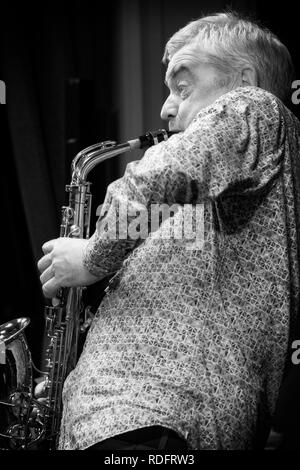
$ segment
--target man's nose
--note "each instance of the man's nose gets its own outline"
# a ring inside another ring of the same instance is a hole
[[[162,120],[168,121],[175,117],[177,114],[178,108],[178,104],[174,98],[170,95],[169,95],[162,107],[160,116]]]

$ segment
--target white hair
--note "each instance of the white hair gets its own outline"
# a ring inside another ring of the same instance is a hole
[[[284,101],[288,96],[291,90],[291,84],[294,77],[294,70],[292,61],[289,51],[276,36],[268,29],[241,17],[233,12],[227,12],[201,18],[191,22],[174,34],[167,43],[162,62],[167,63],[175,53],[184,46],[191,44],[197,47],[205,54],[206,60],[222,72],[225,77],[229,77],[243,68],[249,66],[255,70],[258,82],[258,86],[269,91]]]

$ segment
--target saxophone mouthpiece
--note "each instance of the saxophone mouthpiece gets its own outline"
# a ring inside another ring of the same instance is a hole
[[[130,146],[131,150],[137,149],[141,149],[146,148],[159,143],[160,142],[168,140],[168,139],[171,135],[175,133],[175,132],[168,131],[164,129],[160,129],[155,131],[150,131],[143,135],[135,139],[128,141],[128,143]]]

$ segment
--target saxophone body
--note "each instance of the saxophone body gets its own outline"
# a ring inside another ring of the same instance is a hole
[[[0,424],[0,448],[24,450],[39,449],[55,450],[58,446],[59,433],[62,410],[62,392],[65,379],[74,368],[78,359],[78,343],[80,334],[90,325],[92,318],[89,308],[83,305],[82,294],[84,287],[61,288],[50,306],[45,306],[45,332],[44,371],[39,371],[33,364],[24,331],[30,322],[29,318],[18,318],[0,326]],[[168,139],[171,133],[163,129],[148,133],[136,139],[120,144],[110,141],[102,142],[89,147],[78,153],[72,162],[71,175],[71,183],[65,187],[69,197],[68,205],[62,207],[60,237],[89,238],[92,196],[90,189],[91,184],[87,180],[88,175],[93,168],[105,160],[138,148],[145,148]],[[43,375],[45,393],[43,401],[35,400],[33,386],[33,368]]]

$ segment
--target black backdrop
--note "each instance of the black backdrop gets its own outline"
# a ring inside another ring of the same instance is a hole
[[[179,27],[203,14],[223,10],[228,6],[257,19],[277,33],[292,53],[296,69],[296,78],[300,76],[300,61],[298,51],[297,14],[296,3],[289,0],[268,6],[266,2],[252,1],[146,0],[77,1],[69,2],[17,2],[1,3],[0,60],[0,79],[6,82],[6,105],[0,105],[2,234],[1,257],[1,323],[19,316],[28,316],[32,319],[26,335],[35,360],[39,364],[43,329],[43,300],[36,263],[42,254],[40,245],[47,240],[58,236],[60,217],[60,206],[66,202],[64,187],[69,181],[70,162],[77,151],[91,144],[108,139],[122,141],[163,125],[159,117],[160,107],[167,93],[163,85],[164,69],[160,62],[165,42]],[[108,183],[123,173],[126,163],[140,155],[130,154],[120,161],[107,162],[93,172],[92,177],[95,207],[102,202]],[[300,106],[290,105],[296,115],[300,116]]]

